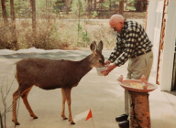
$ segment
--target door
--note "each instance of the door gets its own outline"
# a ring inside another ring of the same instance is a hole
[[[172,79],[172,91],[175,90],[176,90],[176,40],[175,43],[175,50],[174,57],[173,66]]]

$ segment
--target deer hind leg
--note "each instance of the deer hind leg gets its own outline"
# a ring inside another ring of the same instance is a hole
[[[21,96],[23,100],[23,104],[24,102],[25,106],[27,109],[31,117],[33,117],[33,119],[37,119],[38,118],[34,113],[30,105],[29,104],[27,97],[32,87],[29,88],[24,91],[23,92],[21,95]]]
[[[65,107],[66,97],[64,89],[61,89],[62,97],[62,107],[61,118],[62,116],[63,120],[67,120],[68,119],[65,115]]]
[[[13,107],[12,112],[12,120],[15,124],[16,125],[20,125],[20,124],[17,120],[17,112],[16,114],[17,101],[20,96],[20,93],[18,88],[14,93],[13,95],[13,99],[12,106]]]
[[[64,89],[65,93],[68,106],[69,116],[69,120],[72,125],[76,124],[75,123],[73,120],[72,116],[71,105],[71,88],[66,88],[68,89]]]

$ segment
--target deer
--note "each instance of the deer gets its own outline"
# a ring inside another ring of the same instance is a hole
[[[17,102],[18,98],[22,98],[24,104],[30,115],[33,119],[37,119],[38,118],[34,112],[33,111],[29,103],[27,98],[29,93],[33,86],[36,86],[42,89],[48,90],[60,88],[61,89],[62,99],[62,103],[61,118],[64,120],[68,120],[71,125],[74,125],[75,123],[72,117],[71,102],[71,92],[72,88],[77,86],[83,76],[85,76],[92,68],[96,68],[103,67],[104,65],[104,56],[102,55],[103,43],[101,40],[97,45],[95,41],[93,41],[90,45],[90,49],[92,53],[81,60],[77,61],[69,60],[63,60],[65,59],[59,60],[46,59],[38,58],[26,58],[21,60],[16,63],[16,77],[18,84],[18,88],[13,94],[13,99],[12,104],[13,108],[12,115],[12,120],[16,126],[21,124],[18,122],[16,110],[17,106]],[[68,119],[65,115],[65,104],[67,101],[69,118]]]

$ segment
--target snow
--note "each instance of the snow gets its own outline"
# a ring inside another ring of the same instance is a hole
[[[0,51],[0,55],[9,55],[21,53],[54,53],[60,51],[65,51],[63,50],[58,49],[50,50],[38,49],[34,47],[27,49],[21,49],[16,51],[7,49],[1,49]]]

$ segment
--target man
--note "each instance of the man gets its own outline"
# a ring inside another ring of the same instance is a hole
[[[109,21],[109,25],[117,32],[117,40],[116,45],[110,56],[106,62],[104,63],[107,65],[107,69],[104,71],[102,71],[102,74],[107,75],[114,69],[117,67],[119,67],[124,64],[128,59],[128,71],[127,78],[130,79],[140,79],[143,75],[148,79],[151,69],[153,60],[152,45],[144,29],[141,25],[134,21],[128,21],[121,15],[115,14],[113,15],[112,15]],[[128,98],[129,96],[128,91],[125,91],[125,114],[122,115],[116,118],[116,121],[120,122],[119,125],[129,125],[128,119],[129,111],[129,107],[128,102],[129,102]]]

